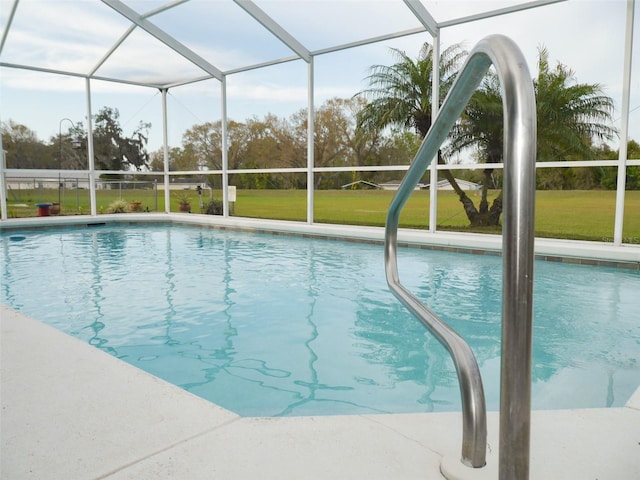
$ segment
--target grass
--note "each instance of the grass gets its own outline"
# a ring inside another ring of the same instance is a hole
[[[143,211],[164,211],[164,195],[163,191],[156,192],[151,189],[129,189],[121,190],[116,189],[112,190],[96,190],[97,207],[98,213],[108,213],[109,206],[117,200],[123,200],[127,202],[141,201]],[[37,215],[36,203],[49,203],[58,202],[59,194],[57,189],[41,189],[35,190],[23,189],[21,190],[8,192],[7,200],[9,216],[25,217]],[[62,215],[88,214],[90,210],[90,192],[86,189],[66,189],[60,195],[60,200]],[[172,211],[178,211],[178,196],[172,192],[171,199],[171,205]],[[193,204],[198,205],[197,194],[193,192]]]
[[[536,211],[535,228],[537,236],[543,237],[607,241],[612,241],[615,213],[615,191],[590,190],[586,191],[537,191],[536,196]],[[314,200],[314,221],[321,223],[342,223],[346,224],[384,226],[386,213],[395,192],[376,190],[330,190],[316,192]],[[238,200],[235,213],[240,216],[304,221],[306,217],[306,193],[302,191],[238,191]],[[501,233],[499,228],[472,229],[457,197],[454,192],[442,191],[438,193],[438,230],[471,231],[489,233]],[[400,226],[408,228],[428,228],[429,203],[429,191],[415,191],[401,212]],[[624,243],[640,243],[640,191],[627,191],[625,198],[624,233]],[[471,197],[477,205],[479,198],[471,193]],[[496,190],[490,196],[490,201],[498,194]]]
[[[589,190],[585,191],[538,191],[536,195],[536,210],[535,227],[537,236],[544,237],[608,241],[612,241],[614,224],[616,191]],[[384,226],[387,210],[395,192],[376,190],[321,190],[314,193],[314,221],[320,223],[338,223],[356,225]],[[306,192],[302,190],[238,190],[235,215],[244,217],[306,221]],[[439,191],[438,196],[438,230],[448,230],[499,233],[501,229],[471,229],[455,192]],[[99,213],[107,212],[109,204],[116,200],[141,201],[144,211],[164,211],[164,194],[161,190],[156,193],[152,190],[96,190]],[[37,216],[36,203],[57,201],[58,190],[23,190],[10,194],[8,200],[9,216]],[[415,191],[401,212],[400,226],[408,228],[427,228],[429,212],[429,191]],[[640,244],[640,191],[626,191],[623,242]],[[67,190],[63,195],[62,214],[87,214],[90,210],[88,190]],[[193,213],[199,211],[199,202],[197,194],[189,191]],[[171,200],[171,211],[178,212],[178,196],[172,191]],[[470,192],[472,198],[477,205],[479,198]],[[497,191],[491,193],[491,198],[496,197]]]

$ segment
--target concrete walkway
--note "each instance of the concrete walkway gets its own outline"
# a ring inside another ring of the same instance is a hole
[[[268,418],[243,418],[128,365],[107,354],[1,305],[1,480],[43,479],[64,480],[99,479],[218,479],[222,480],[263,479],[350,479],[443,479],[439,469],[444,455],[446,464],[459,465],[461,422],[460,413]],[[640,389],[624,408],[532,412],[531,479],[629,480],[640,479]],[[465,478],[497,478],[498,414],[492,413],[488,417],[490,449],[487,468],[475,470],[459,466]]]

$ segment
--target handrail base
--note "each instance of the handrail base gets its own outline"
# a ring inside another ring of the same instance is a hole
[[[448,480],[494,480],[498,479],[499,461],[497,451],[492,451],[487,449],[486,462],[485,467],[475,468],[464,465],[459,455],[447,455],[443,456],[440,466],[440,470],[443,476]]]

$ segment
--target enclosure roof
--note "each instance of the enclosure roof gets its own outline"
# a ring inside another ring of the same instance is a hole
[[[564,0],[508,0],[467,2],[426,0],[117,0],[9,0],[0,2],[0,66],[18,68],[155,87],[165,88],[211,78],[221,79],[226,75],[270,65],[297,60],[308,62],[315,56],[352,47],[422,32],[437,33],[440,28],[557,2]]]

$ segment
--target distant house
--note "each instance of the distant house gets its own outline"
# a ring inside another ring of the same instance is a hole
[[[462,190],[478,190],[482,187],[479,184],[472,182],[460,179],[455,179],[457,183]],[[446,178],[445,180],[441,180],[437,182],[437,190],[453,190],[453,188],[449,182]],[[426,188],[429,188],[428,184]]]
[[[86,171],[74,170],[62,170],[59,175],[54,171],[50,171],[39,169],[35,169],[26,173],[5,172],[5,179],[8,191],[17,191],[25,189],[41,190],[45,189],[56,190],[60,188],[65,189],[90,189],[90,184],[89,173]],[[154,183],[153,179],[142,181],[137,181],[126,179],[104,179],[96,178],[96,189],[121,189],[124,184],[129,184],[129,188],[137,184],[139,188],[151,188]],[[159,182],[156,187],[163,187],[163,183]],[[172,184],[170,188],[180,188]],[[128,178],[134,178],[129,176],[125,175]]]
[[[362,180],[357,180],[359,181],[352,182],[341,186],[341,189],[380,189],[381,187],[377,184],[370,182]]]
[[[5,179],[8,190],[35,189],[53,189],[57,190],[59,187],[89,189],[89,184],[88,173],[84,172],[72,171],[65,172],[60,176],[55,172],[38,169],[32,171],[27,173],[5,172]]]
[[[384,190],[394,190],[392,191],[398,190],[399,186],[400,186],[401,182],[400,180],[395,180],[391,181],[379,184],[379,187]],[[428,188],[428,185],[420,183],[419,184],[418,183],[414,189],[415,190],[419,190],[424,188]]]
[[[460,179],[455,179],[462,190],[480,190],[480,185],[475,183]],[[395,180],[378,185],[384,190],[398,190],[401,182],[400,180]],[[453,189],[447,179],[438,181],[437,186],[437,190],[453,190]],[[430,189],[430,184],[426,183],[418,183],[414,190],[425,189]]]

